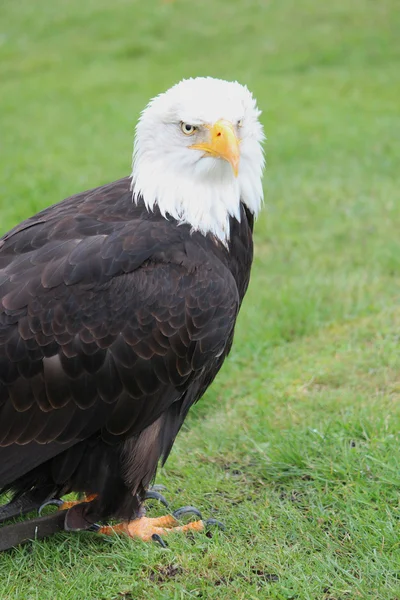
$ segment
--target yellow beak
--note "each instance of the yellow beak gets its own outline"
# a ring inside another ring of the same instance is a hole
[[[240,154],[239,141],[234,130],[233,126],[229,121],[219,120],[213,126],[209,128],[210,134],[210,138],[208,142],[191,145],[191,148],[203,151],[205,154],[224,159],[230,163],[233,169],[234,175],[237,177],[239,169]]]

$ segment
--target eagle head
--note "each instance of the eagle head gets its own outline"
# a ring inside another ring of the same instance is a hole
[[[264,164],[262,145],[264,137],[256,101],[247,87],[238,83],[211,78],[198,77],[184,80],[151,100],[143,111],[136,128],[133,158],[132,187],[135,202],[141,197],[150,211],[156,204],[165,217],[170,216],[181,223],[189,223],[194,231],[199,231],[205,235],[210,233],[226,244],[229,240],[229,224],[231,216],[240,220],[240,202],[244,203],[253,214],[258,215],[263,198],[262,179]]]

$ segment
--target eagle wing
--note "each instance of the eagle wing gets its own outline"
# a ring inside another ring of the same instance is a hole
[[[108,442],[117,442],[139,433],[176,401],[188,396],[186,405],[196,401],[215,375],[231,342],[239,301],[236,283],[228,268],[195,243],[183,228],[174,227],[165,219],[142,219],[100,224],[93,217],[78,219],[67,212],[59,218],[51,213],[11,232],[0,241],[0,446],[27,445],[33,441],[43,446],[41,461],[97,432]],[[1,476],[4,466],[0,466],[0,486],[10,475]],[[19,476],[14,465],[12,477]]]

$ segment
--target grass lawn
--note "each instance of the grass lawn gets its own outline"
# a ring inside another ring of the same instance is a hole
[[[73,193],[116,179],[129,173],[133,129],[140,110],[150,97],[186,76],[206,74],[246,82],[258,98],[267,135],[266,206],[256,226],[256,256],[251,285],[238,323],[235,346],[218,379],[189,417],[168,462],[156,480],[166,486],[173,508],[190,503],[227,524],[226,534],[170,537],[168,549],[120,538],[105,540],[92,534],[61,535],[0,555],[0,600],[264,599],[335,600],[400,599],[400,407],[399,299],[400,253],[400,14],[398,0],[335,0],[231,0],[156,0],[9,0],[0,5],[0,233],[34,212]]]

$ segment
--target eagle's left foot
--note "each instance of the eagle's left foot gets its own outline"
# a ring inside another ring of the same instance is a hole
[[[132,538],[138,538],[144,541],[157,541],[161,546],[167,547],[162,537],[173,532],[184,532],[203,531],[210,526],[217,525],[219,528],[224,529],[223,524],[213,519],[203,520],[200,512],[195,508],[190,506],[186,506],[175,511],[170,515],[152,518],[143,516],[128,522],[123,522],[113,526],[103,526],[98,528],[97,532],[107,535],[111,535],[115,533],[122,533]],[[200,519],[184,524],[180,524],[178,518],[185,514],[195,514]]]

